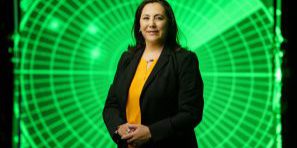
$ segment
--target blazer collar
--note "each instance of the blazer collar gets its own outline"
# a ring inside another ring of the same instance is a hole
[[[126,108],[126,104],[130,86],[133,79],[138,66],[140,60],[144,51],[144,49],[142,49],[138,51],[137,50],[129,65],[126,72],[125,73],[125,78],[122,85],[124,89],[123,95],[124,99],[123,107]],[[150,84],[151,84],[154,79],[158,73],[168,62],[170,56],[172,52],[171,49],[165,46],[161,53],[158,60],[149,76],[144,85],[141,94],[140,99],[140,103],[142,103],[142,95]]]
[[[126,105],[129,91],[130,85],[131,83],[137,68],[139,62],[141,57],[144,50],[145,49],[140,49],[142,50],[136,51],[137,52],[133,53],[133,57],[130,59],[130,63],[127,67],[127,68],[123,73],[123,75],[122,84],[119,85],[122,85],[121,90],[120,96],[124,97],[123,98],[123,103],[121,103],[122,107],[122,108],[126,108]],[[125,111],[125,115],[126,117],[126,113]]]
[[[169,56],[171,51],[170,50],[169,48],[165,47],[164,48],[160,55],[158,60],[149,76],[145,83],[143,87],[142,91],[141,95],[142,94],[154,79],[155,77],[158,73],[163,67],[164,66],[168,63]]]

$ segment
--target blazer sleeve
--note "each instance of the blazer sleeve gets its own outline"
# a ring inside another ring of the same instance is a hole
[[[115,95],[114,85],[117,83],[118,76],[119,76],[122,70],[126,64],[125,64],[127,61],[128,52],[124,52],[121,56],[121,57],[118,63],[116,72],[114,78],[114,79],[109,89],[105,104],[103,111],[103,119],[106,126],[108,130],[110,135],[115,143],[119,143],[120,141],[117,134],[114,132],[116,131],[118,126],[124,123],[124,119],[120,116],[120,105],[118,101],[118,99]]]
[[[185,56],[177,60],[179,65],[178,76],[179,82],[178,109],[178,113],[173,116],[169,118],[166,118],[151,125],[148,125],[152,136],[151,141],[158,141],[169,137],[170,136],[178,135],[182,135],[183,132],[187,132],[193,130],[198,124],[202,120],[203,108],[204,104],[203,95],[203,83],[199,69],[198,59],[195,53],[189,51]]]

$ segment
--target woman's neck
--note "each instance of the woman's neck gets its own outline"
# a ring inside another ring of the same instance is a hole
[[[164,45],[156,44],[146,44],[146,46],[142,57],[146,60],[147,64],[148,63],[152,62],[159,58],[160,55],[163,49]]]
[[[162,44],[148,44],[147,42],[145,49],[146,50],[148,51],[146,52],[156,52],[156,50],[162,50],[164,45]]]

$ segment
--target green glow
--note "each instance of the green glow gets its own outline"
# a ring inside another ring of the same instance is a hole
[[[21,147],[116,147],[107,133],[101,116],[102,110],[110,83],[113,79],[115,68],[121,54],[133,40],[131,38],[131,30],[135,10],[140,0],[120,2],[115,0],[105,1],[63,1],[21,0],[22,14],[19,33],[14,37],[15,45],[15,56],[13,60],[15,67],[15,106],[21,105],[21,114],[18,108],[14,108],[15,116],[21,118],[20,127],[21,137],[14,137],[15,140],[21,139]],[[196,1],[169,0],[175,12],[179,27],[182,46],[188,47],[197,54],[204,83],[205,90],[204,94],[205,106],[203,121],[195,130],[201,148],[223,147],[281,147],[280,97],[281,93],[281,61],[283,54],[280,50],[280,44],[283,40],[280,30],[280,0],[277,1],[277,20],[273,20],[273,0],[248,0]],[[275,21],[278,26],[273,28]],[[21,98],[21,104],[17,100]]]
[[[88,26],[88,28],[89,32],[93,34],[97,33],[98,28],[96,26],[92,25]]]
[[[61,22],[59,20],[55,19],[54,19],[50,22],[49,27],[52,31],[53,30],[57,31],[59,28],[61,24]]]
[[[95,58],[99,58],[97,57],[101,54],[99,54],[99,49],[94,49],[92,52],[92,57]]]

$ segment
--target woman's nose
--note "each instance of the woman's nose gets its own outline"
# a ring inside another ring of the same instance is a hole
[[[154,20],[153,19],[149,21],[149,27],[155,27],[155,25],[156,25]]]

